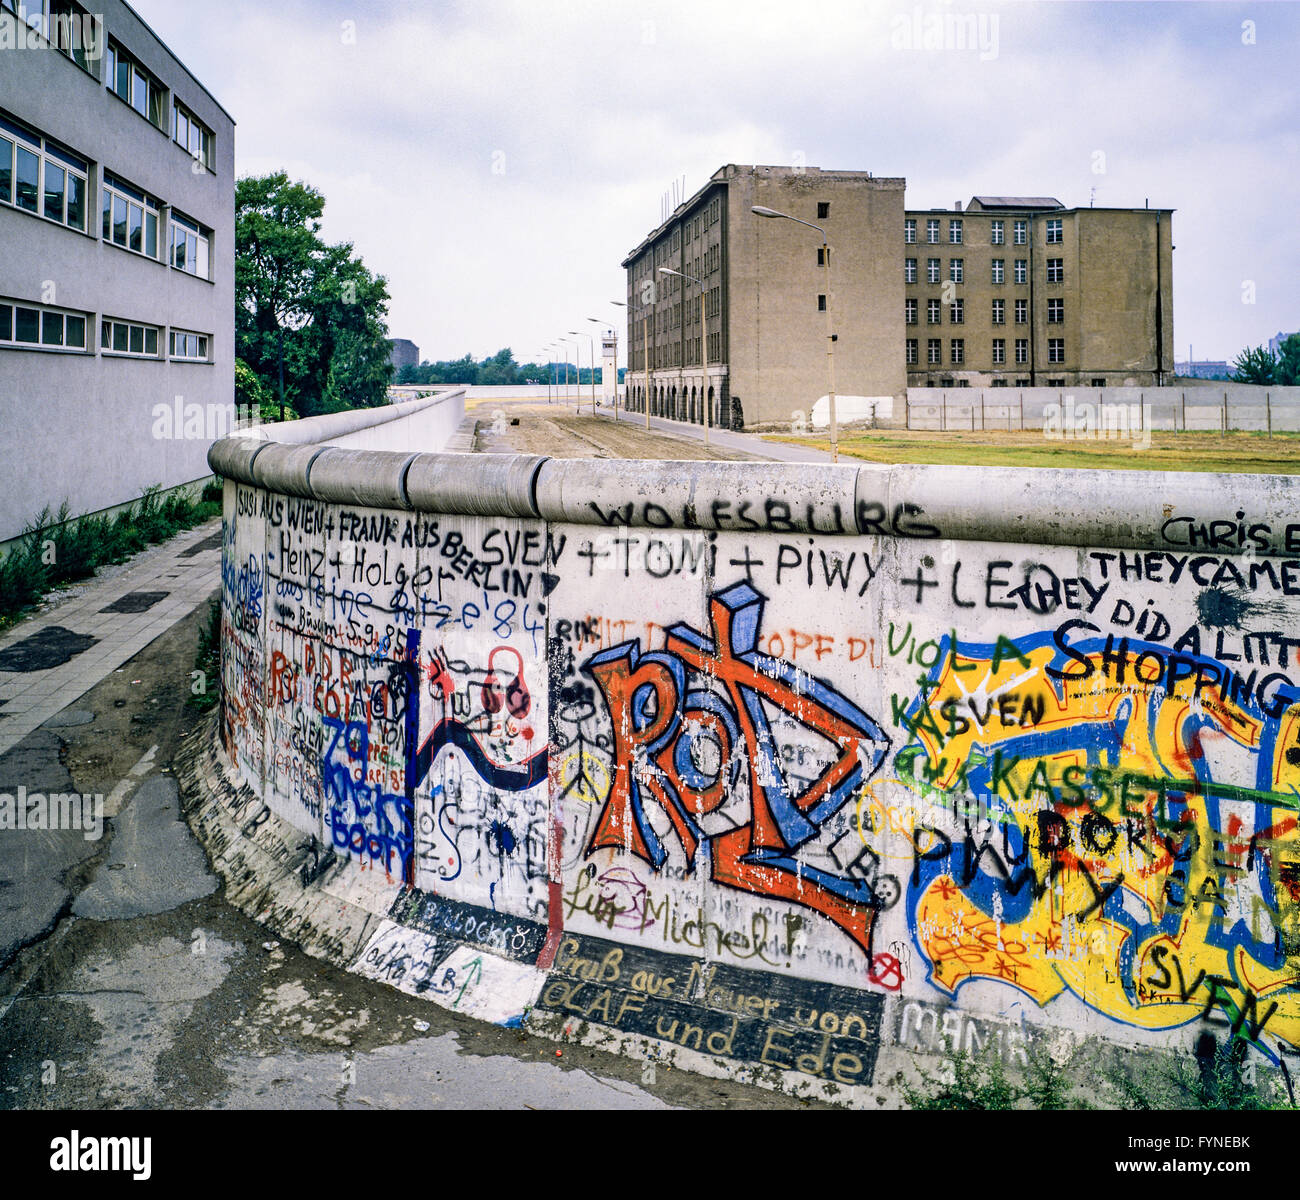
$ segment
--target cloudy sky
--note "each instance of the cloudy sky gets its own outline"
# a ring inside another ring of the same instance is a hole
[[[906,177],[908,207],[948,206],[979,193],[1054,195],[1068,205],[1174,207],[1175,340],[1178,358],[1223,358],[1300,324],[1300,4],[1257,0],[1251,4],[1067,0],[988,5],[984,0],[599,0],[221,0],[132,0],[133,5],[234,116],[239,174],[285,170],[326,194],[325,235],[353,243],[370,268],[390,280],[390,332],[416,341],[425,359],[488,355],[506,344],[527,361],[558,335],[619,313],[608,302],[625,294],[621,259],[659,222],[661,196],[683,177],[689,195],[722,163],[804,164]],[[984,44],[930,49],[908,45],[932,13],[977,14]]]

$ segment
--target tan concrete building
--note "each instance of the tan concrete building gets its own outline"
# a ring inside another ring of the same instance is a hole
[[[1163,384],[1173,373],[1171,209],[1066,208],[1053,198],[976,196],[963,208],[906,211],[902,240],[905,293],[905,356],[908,386],[1149,386]]]
[[[807,413],[828,390],[827,265],[817,231],[792,221],[764,219],[750,212],[753,206],[767,207],[821,228],[831,248],[835,383],[838,394],[903,398],[907,381],[902,357],[904,290],[898,246],[904,218],[903,179],[873,177],[869,172],[783,167],[726,165],[640,244],[623,262],[628,278],[628,408],[642,412],[648,383],[651,413],[703,424],[707,408],[715,425],[789,422],[796,411]],[[666,266],[704,284],[660,272]]]
[[[978,196],[949,210],[905,210],[903,179],[807,167],[726,165],[622,261],[628,277],[628,408],[643,412],[647,392],[652,415],[725,425],[788,422],[828,392],[828,305],[837,395],[893,399],[893,413],[878,403],[879,423],[896,424],[908,386],[1151,386],[1165,382],[1173,370],[1171,209],[1068,209],[1053,198]],[[767,220],[751,211],[758,205],[797,219]],[[818,231],[830,246],[829,274]]]

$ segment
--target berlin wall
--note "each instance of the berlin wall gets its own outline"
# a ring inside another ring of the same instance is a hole
[[[344,957],[354,970],[485,1018],[785,1087],[867,1101],[919,1055],[993,1046],[1014,1064],[1037,1037],[1171,1049],[1240,1038],[1263,1067],[1295,1062],[1300,1043],[1300,517],[1291,478],[959,468],[563,461],[263,445],[232,437],[214,447],[210,463],[226,479],[222,603],[223,687],[219,742],[227,770],[251,795],[252,828],[270,820],[364,889],[375,918]]]

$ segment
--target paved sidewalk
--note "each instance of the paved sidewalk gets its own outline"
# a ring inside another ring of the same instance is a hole
[[[48,598],[39,612],[20,622],[0,639],[0,755],[6,752],[194,610],[220,585],[221,521],[219,517],[139,554],[129,562]]]

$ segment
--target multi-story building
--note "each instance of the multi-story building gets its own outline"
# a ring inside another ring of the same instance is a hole
[[[648,236],[623,262],[628,277],[628,405],[640,411],[648,389],[651,413],[702,423],[707,404],[714,423],[788,422],[828,391],[828,305],[838,395],[875,397],[877,418],[889,422],[884,399],[902,400],[909,386],[1151,386],[1165,382],[1173,367],[1171,209],[1066,209],[1057,199],[979,196],[951,210],[905,210],[903,178],[877,178],[868,172],[727,165]],[[753,214],[754,206],[772,209],[817,229]],[[818,229],[829,245],[829,266]]]
[[[1163,384],[1173,373],[1171,209],[1066,208],[1053,198],[975,196],[966,207],[906,211],[901,239],[906,333],[904,351],[908,386],[1149,386]]]
[[[0,543],[12,538],[37,514],[67,502],[73,514],[104,510],[136,499],[149,486],[175,487],[207,477],[206,448],[232,426],[234,386],[234,122],[222,107],[126,3],[100,0],[90,8],[64,0],[0,0],[0,350],[0,479]]]
[[[834,369],[839,394],[899,398],[907,386],[901,359],[903,292],[896,247],[903,220],[903,179],[876,178],[863,171],[825,171],[814,168],[726,165],[643,241],[622,263],[628,274],[628,406],[641,412],[648,386],[652,413],[703,424],[707,408],[714,425],[790,421],[793,410],[808,412],[828,388],[827,294],[833,295]],[[751,213],[754,206],[770,208],[821,229],[832,250],[828,265],[817,231],[791,221],[769,220]],[[664,266],[692,279],[662,273]]]
[[[388,339],[390,350],[390,360],[395,373],[408,366],[420,366],[419,347],[409,339]]]

